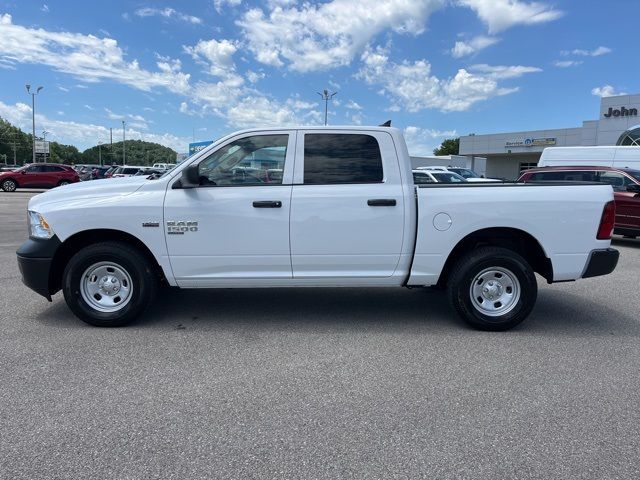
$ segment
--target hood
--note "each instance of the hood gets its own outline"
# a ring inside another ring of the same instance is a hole
[[[45,203],[67,202],[71,202],[108,197],[112,198],[115,196],[125,196],[133,193],[150,181],[144,176],[138,176],[134,177],[113,178],[81,182],[71,184],[54,188],[44,193],[37,195],[30,200],[29,205],[29,209],[37,210],[38,206]]]

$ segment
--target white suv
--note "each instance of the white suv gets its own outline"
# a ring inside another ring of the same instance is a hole
[[[417,170],[426,170],[433,171],[450,172],[455,173],[463,177],[469,182],[492,182],[501,181],[498,179],[484,178],[477,174],[477,173],[470,169],[459,167],[447,166],[449,167],[441,166],[427,166],[423,167],[418,167]]]

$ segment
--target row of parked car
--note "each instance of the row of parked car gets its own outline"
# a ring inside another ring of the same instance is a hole
[[[86,181],[105,178],[113,178],[140,175],[148,176],[154,174],[161,175],[175,166],[174,164],[160,163],[155,164],[151,167],[139,166],[122,166],[76,165],[72,166],[52,163],[37,163],[35,164],[27,164],[21,167],[11,168],[4,167],[0,173],[0,189],[6,192],[12,192],[19,188],[51,188],[81,181]]]

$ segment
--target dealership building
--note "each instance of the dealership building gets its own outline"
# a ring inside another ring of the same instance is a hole
[[[545,147],[556,146],[587,146],[640,145],[640,94],[608,97],[601,98],[599,120],[585,120],[581,127],[571,128],[477,135],[473,134],[461,137],[459,154],[468,157],[467,165],[473,168],[479,159],[486,160],[486,169],[485,173],[487,177],[514,179],[518,177],[520,171],[536,166]]]

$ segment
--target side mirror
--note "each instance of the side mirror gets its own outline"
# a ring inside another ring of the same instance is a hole
[[[636,193],[640,193],[640,185],[638,184],[629,184],[626,189],[627,192]]]
[[[180,183],[180,187],[185,189],[198,187],[200,184],[199,170],[199,166],[197,165],[190,165],[182,171]]]

